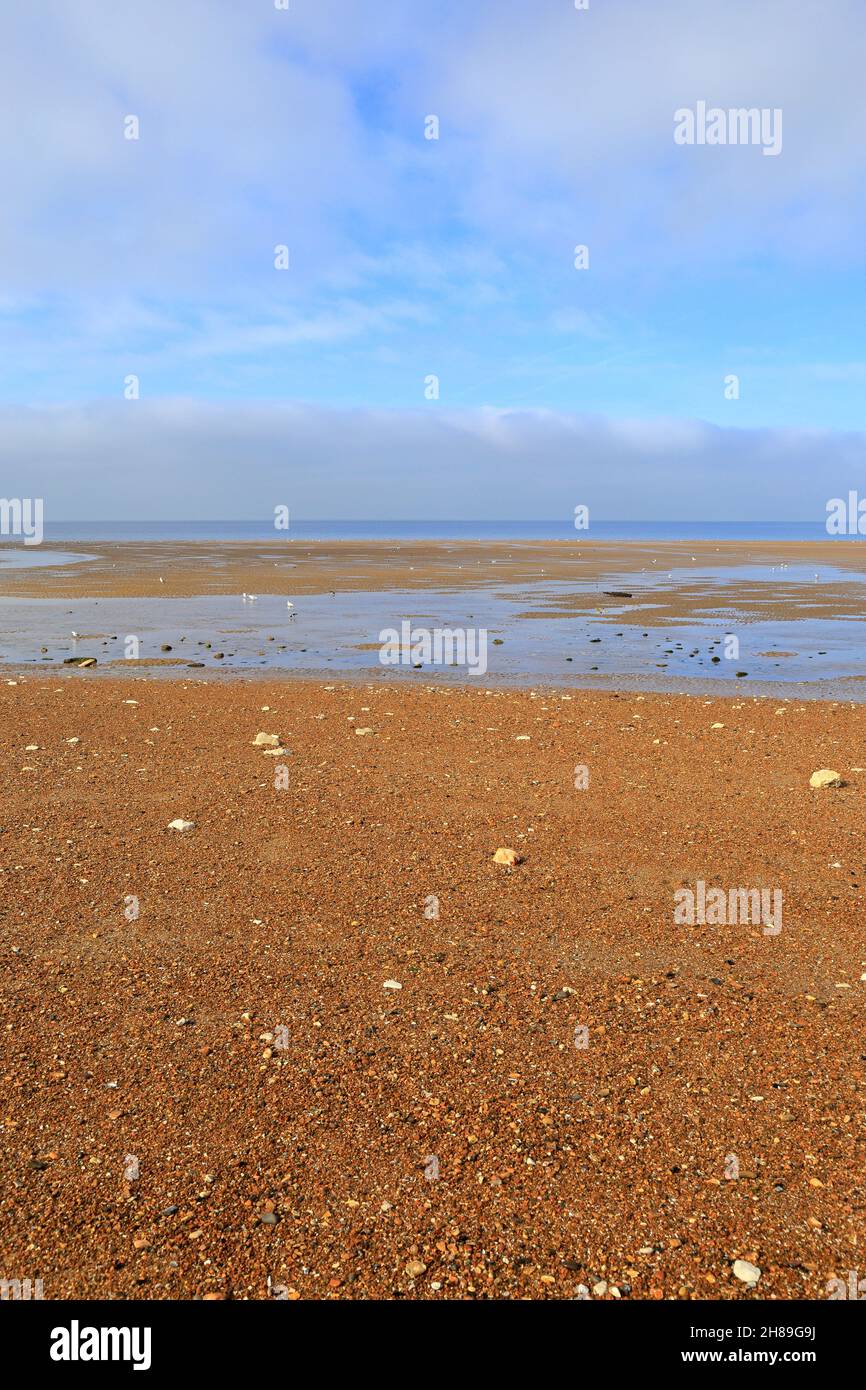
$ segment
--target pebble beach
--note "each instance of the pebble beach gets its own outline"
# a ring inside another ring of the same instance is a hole
[[[515,688],[300,679],[160,680],[37,670],[3,675],[0,930],[2,1015],[0,1241],[4,1265],[43,1279],[46,1298],[194,1299],[816,1299],[863,1260],[866,940],[863,879],[864,710],[848,702]],[[778,933],[757,922],[677,922],[674,894],[694,884],[780,890],[784,907]],[[815,769],[834,769],[836,781],[812,788]]]

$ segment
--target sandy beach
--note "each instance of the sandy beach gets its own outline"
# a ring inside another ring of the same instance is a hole
[[[2,681],[2,1013],[6,1037],[0,1106],[4,1152],[0,1241],[6,1266],[44,1279],[45,1298],[578,1298],[637,1299],[826,1298],[827,1281],[862,1265],[864,1233],[864,710],[843,704],[538,690],[435,688],[237,678],[225,683],[68,678],[38,671]],[[781,931],[748,922],[688,925],[675,921],[675,891],[696,882],[782,891]],[[811,773],[836,768],[846,785],[813,791]],[[736,1259],[761,1269],[754,1292],[732,1274]],[[513,847],[522,862],[509,869],[492,861],[497,847]],[[258,732],[278,735],[283,754],[252,746]]]

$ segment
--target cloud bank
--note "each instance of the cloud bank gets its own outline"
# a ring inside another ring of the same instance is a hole
[[[4,496],[43,496],[48,520],[266,518],[282,503],[297,517],[353,519],[546,519],[572,516],[575,505],[586,504],[597,519],[824,520],[826,500],[858,485],[866,443],[866,433],[817,430],[731,429],[689,420],[625,420],[549,411],[447,410],[435,403],[417,410],[333,409],[302,404],[215,404],[181,398],[25,409],[0,408],[0,437],[4,441],[0,491]]]

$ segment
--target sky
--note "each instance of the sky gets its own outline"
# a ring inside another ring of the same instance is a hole
[[[861,0],[701,0],[492,0],[287,0],[106,0],[0,1],[0,174],[5,200],[0,226],[0,493],[45,498],[46,518],[257,518],[282,502],[304,517],[556,518],[584,502],[598,518],[822,520],[827,500],[863,483],[866,290],[866,7]],[[780,111],[781,150],[768,156],[759,144],[676,144],[675,113],[698,105]],[[575,246],[588,247],[588,268],[575,268]]]

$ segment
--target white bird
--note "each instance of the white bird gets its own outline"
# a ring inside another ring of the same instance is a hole
[[[78,639],[78,635],[76,631],[72,630],[71,634],[72,638],[76,640]]]
[[[164,584],[165,582],[164,578],[161,575],[159,578],[159,582],[160,584]]]

